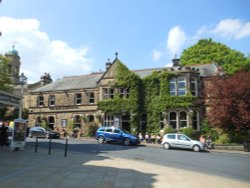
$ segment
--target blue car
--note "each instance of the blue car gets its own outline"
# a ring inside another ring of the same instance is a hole
[[[121,143],[125,145],[136,145],[140,143],[139,139],[135,136],[131,134],[130,134],[126,131],[119,128],[109,127],[101,127],[96,131],[95,138],[97,139],[98,143],[111,142],[116,142]]]

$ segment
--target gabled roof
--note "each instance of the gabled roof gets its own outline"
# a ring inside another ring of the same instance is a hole
[[[94,73],[89,75],[73,76],[65,77],[52,83],[40,88],[34,90],[31,92],[40,92],[57,91],[69,90],[78,89],[96,88],[96,83],[100,78],[103,74],[104,73]]]

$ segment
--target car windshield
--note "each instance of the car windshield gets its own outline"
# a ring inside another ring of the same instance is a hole
[[[123,133],[130,134],[129,132],[123,129],[120,129]]]

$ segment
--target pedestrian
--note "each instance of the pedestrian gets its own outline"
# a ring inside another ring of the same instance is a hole
[[[199,141],[204,144],[205,148],[207,148],[206,141],[206,139],[204,135],[200,135]]]
[[[146,131],[145,137],[146,143],[150,143],[150,134],[147,132]]]
[[[0,129],[0,143],[1,147],[6,146],[8,146],[8,129],[5,125],[5,123],[3,123],[1,128]]]
[[[145,141],[144,140],[142,133],[140,133],[139,132],[138,137],[140,141],[141,142]]]

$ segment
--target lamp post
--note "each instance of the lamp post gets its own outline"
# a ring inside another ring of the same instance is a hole
[[[25,85],[27,81],[27,77],[23,74],[25,73],[21,73],[21,75],[19,77],[19,83],[21,86],[21,97],[19,105],[19,119],[22,119],[22,113],[23,103],[23,99],[24,87],[23,89],[24,85],[24,83]]]

